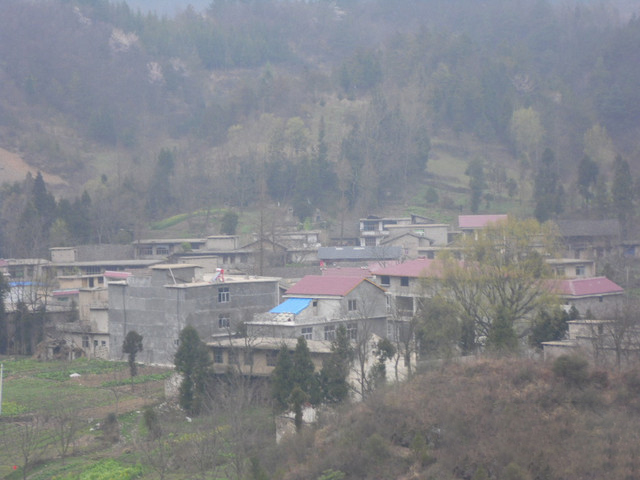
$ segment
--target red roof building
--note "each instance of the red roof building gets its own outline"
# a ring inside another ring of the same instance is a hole
[[[605,277],[593,277],[591,278],[581,278],[567,279],[554,281],[554,291],[561,296],[580,297],[590,296],[613,295],[623,294],[624,289],[612,281]]]

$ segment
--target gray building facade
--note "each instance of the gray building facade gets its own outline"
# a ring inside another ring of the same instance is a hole
[[[142,363],[171,365],[178,346],[179,333],[187,325],[193,326],[199,333],[202,340],[207,341],[216,336],[222,336],[234,333],[240,323],[251,320],[255,313],[267,311],[279,303],[279,279],[270,277],[230,276],[197,278],[195,265],[174,264],[154,266],[150,276],[133,276],[121,281],[109,283],[109,315],[110,359],[115,360],[123,359],[122,344],[127,333],[133,329],[143,336],[143,350],[136,358]]]

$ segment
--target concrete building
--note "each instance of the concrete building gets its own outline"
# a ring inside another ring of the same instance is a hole
[[[458,228],[463,234],[468,235],[476,236],[478,230],[483,229],[492,224],[503,222],[508,220],[508,215],[504,214],[484,214],[480,215],[458,215]]]
[[[278,338],[296,338],[301,336],[308,340],[331,342],[335,337],[335,332],[340,325],[344,325],[350,338],[357,339],[359,335],[368,335],[375,334],[383,337],[386,333],[386,297],[384,289],[364,277],[332,276],[316,276],[308,275],[285,292],[284,302],[264,314],[258,315],[247,324],[249,335],[254,336]]]
[[[137,356],[142,363],[173,365],[173,357],[177,349],[179,333],[186,325],[195,327],[204,341],[216,336],[226,336],[234,332],[240,323],[250,321],[255,313],[267,311],[279,303],[279,278],[238,275],[199,275],[197,266],[189,264],[166,264],[152,267],[150,276],[133,276],[108,284],[109,310],[110,358],[116,360],[122,359],[122,343],[127,333],[133,329],[143,336],[144,350]]]
[[[394,310],[394,316],[411,318],[418,311],[418,299],[422,298],[429,293],[423,280],[430,277],[437,278],[441,272],[436,260],[428,259],[416,259],[387,267],[374,270],[375,282],[387,290],[389,299],[389,311]]]
[[[595,318],[608,318],[615,310],[620,308],[622,304],[624,289],[615,283],[605,277],[593,277],[589,278],[579,278],[556,280],[551,282],[551,290],[558,295],[563,303],[568,308],[575,306],[581,316],[585,316],[589,311]]]

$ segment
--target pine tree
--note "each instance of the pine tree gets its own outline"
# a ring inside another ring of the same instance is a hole
[[[133,379],[137,374],[136,354],[144,349],[142,344],[143,336],[134,330],[130,330],[127,334],[123,342],[122,348],[122,352],[128,355],[128,363],[130,371],[131,383],[131,387],[133,390]]]
[[[627,231],[633,212],[633,202],[634,198],[633,183],[628,162],[618,155],[614,162],[613,168],[612,199],[614,212],[620,222],[623,232]]]
[[[344,326],[340,326],[336,332],[336,336],[331,345],[331,355],[323,364],[320,376],[324,400],[329,403],[338,403],[343,401],[348,398],[349,390],[349,385],[347,379],[353,358],[354,352],[347,335],[347,332]]]
[[[271,384],[272,396],[276,404],[277,410],[283,410],[287,408],[288,402],[288,398],[293,388],[293,363],[290,352],[284,343],[279,352],[276,365],[270,377]]]
[[[180,406],[186,411],[192,414],[197,414],[201,409],[206,391],[207,381],[211,362],[206,345],[201,341],[198,333],[193,326],[187,326],[181,332],[179,336],[179,348],[175,355],[174,360],[175,367],[178,372],[182,374],[183,378],[180,388]]]

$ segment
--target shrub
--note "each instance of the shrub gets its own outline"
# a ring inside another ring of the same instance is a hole
[[[555,376],[565,381],[567,385],[580,388],[586,385],[589,381],[588,362],[582,357],[575,355],[561,355],[554,361],[552,369]]]
[[[109,442],[114,443],[118,441],[120,437],[120,430],[118,421],[117,417],[115,413],[111,412],[107,416],[103,422],[102,426],[103,436],[105,441]]]

